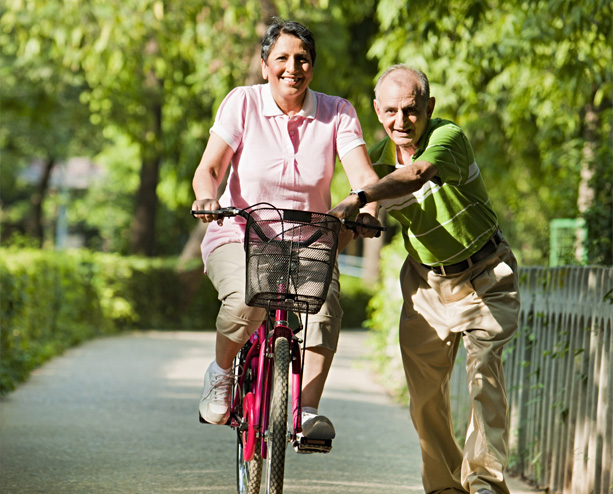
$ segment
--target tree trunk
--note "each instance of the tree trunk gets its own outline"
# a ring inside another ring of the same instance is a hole
[[[131,227],[131,249],[133,254],[143,254],[147,256],[153,256],[155,252],[157,206],[158,202],[157,191],[161,159],[162,126],[163,90],[162,82],[151,69],[147,74],[144,83],[145,92],[148,96],[146,101],[151,101],[150,111],[151,121],[146,133],[142,140],[141,149],[142,163],[140,173],[140,182],[136,197],[135,212]],[[159,49],[157,41],[152,40],[145,46],[144,57],[155,55]],[[153,136],[152,140],[149,136]]]
[[[143,159],[141,167],[139,188],[137,192],[134,216],[131,227],[131,249],[133,254],[151,256],[155,255],[155,232],[158,200],[157,191],[161,158],[157,145],[161,140],[162,105],[158,104],[153,108],[155,141],[149,149],[146,144],[141,145]]]
[[[131,228],[131,249],[133,254],[140,254],[152,257],[155,253],[155,235],[156,213],[158,200],[156,191],[159,178],[160,156],[148,157],[144,158],[142,164],[140,172],[140,183],[136,198],[135,212]]]
[[[51,174],[56,162],[53,157],[47,157],[43,164],[43,168],[40,180],[37,186],[36,192],[31,196],[32,210],[32,214],[27,224],[27,231],[38,241],[39,247],[42,247],[44,240],[43,213],[43,207],[44,201],[48,192]]]
[[[588,210],[594,204],[595,193],[592,182],[594,174],[594,167],[597,142],[597,130],[599,126],[599,116],[592,103],[585,106],[584,131],[584,140],[577,203],[579,214],[583,217]],[[577,228],[576,234],[575,251],[575,258],[580,262],[587,260],[586,245],[587,238],[585,228]]]

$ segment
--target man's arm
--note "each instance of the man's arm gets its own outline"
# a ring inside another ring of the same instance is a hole
[[[423,185],[432,179],[438,174],[438,170],[435,165],[425,161],[417,161],[409,165],[399,168],[382,178],[376,183],[364,189],[366,194],[367,200],[379,201],[385,199],[400,197],[420,190]]]
[[[438,170],[436,166],[426,161],[416,161],[410,165],[399,168],[379,180],[375,183],[362,187],[368,203],[381,201],[381,200],[399,197],[418,191],[422,186],[433,178],[438,174]],[[353,195],[350,195],[338,204],[330,213],[342,218],[351,217],[359,208],[359,198]]]

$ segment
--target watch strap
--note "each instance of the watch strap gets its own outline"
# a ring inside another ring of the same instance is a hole
[[[360,208],[364,207],[367,203],[366,195],[364,191],[360,189],[356,190],[353,190],[349,193],[352,195],[357,195],[359,199],[360,203]]]

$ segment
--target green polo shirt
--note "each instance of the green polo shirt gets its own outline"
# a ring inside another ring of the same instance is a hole
[[[421,138],[418,150],[411,161],[426,161],[436,165],[439,174],[418,191],[399,198],[383,200],[380,204],[401,224],[405,247],[411,257],[426,265],[450,265],[466,259],[479,250],[498,228],[498,223],[470,143],[461,128],[449,121],[436,118],[429,120],[425,134]],[[369,153],[375,169],[381,178],[403,165],[397,164],[396,145],[387,137],[370,148]]]

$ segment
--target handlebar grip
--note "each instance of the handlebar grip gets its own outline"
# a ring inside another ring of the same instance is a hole
[[[222,208],[217,210],[191,210],[192,216],[196,217],[200,215],[207,214],[211,214],[218,215],[221,217],[233,217],[239,215],[243,212],[237,208]]]
[[[362,227],[366,229],[375,230],[377,231],[375,237],[379,238],[382,232],[387,230],[387,228],[383,226],[367,225],[363,223],[346,219],[342,219],[341,222],[349,229],[355,232],[357,231],[357,227]]]

